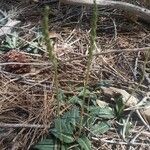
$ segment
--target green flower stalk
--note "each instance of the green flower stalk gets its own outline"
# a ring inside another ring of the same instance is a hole
[[[58,74],[57,65],[58,67],[57,63],[58,65],[57,59],[53,53],[54,49],[54,46],[53,48],[52,43],[49,37],[49,16],[50,10],[49,6],[45,6],[43,16],[42,26],[43,30],[43,34],[45,43],[47,48],[49,59],[52,63],[54,68],[54,85],[56,90],[57,106],[58,104],[57,114],[59,117],[60,107],[58,95],[59,95],[58,81],[57,74]]]
[[[97,7],[96,0],[94,0],[94,7],[92,19],[91,24],[92,29],[91,27],[90,38],[90,46],[88,50],[89,54],[88,56],[87,69],[85,73],[84,89],[82,90],[84,90],[83,93],[83,105],[81,109],[81,117],[79,131],[79,136],[81,133],[82,126],[83,122],[84,110],[85,99],[86,95],[86,91],[89,79],[90,72],[90,68],[92,63],[93,56],[93,52],[95,48],[96,34],[97,25],[98,15],[98,11]]]

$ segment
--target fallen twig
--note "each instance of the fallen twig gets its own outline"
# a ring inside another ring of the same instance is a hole
[[[48,125],[32,124],[14,124],[4,123],[0,123],[0,128],[50,128],[50,126]]]
[[[93,54],[93,56],[98,56],[112,53],[116,53],[129,52],[137,52],[141,51],[145,52],[146,51],[150,51],[150,47],[145,47],[141,48],[129,49],[119,49],[115,50],[117,49],[114,50],[114,49],[101,52]],[[80,59],[88,57],[88,55],[84,55],[74,58],[72,58],[68,60],[65,61],[68,62],[76,60],[80,60]]]
[[[133,14],[133,16],[136,16],[141,19],[149,23],[150,23],[150,10],[145,8],[140,7],[126,2],[117,1],[107,0],[96,0],[97,5],[102,6],[107,6],[113,8],[122,10],[129,13]],[[59,0],[63,3],[74,4],[87,5],[91,5],[95,4],[93,2],[93,0]]]

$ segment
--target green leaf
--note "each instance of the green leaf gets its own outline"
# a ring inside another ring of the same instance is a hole
[[[78,147],[74,147],[76,148],[72,150],[82,150]]]
[[[36,144],[33,148],[35,148],[39,150],[53,150],[57,147],[57,143],[53,142],[55,141],[51,139],[44,139],[44,140]]]
[[[94,86],[95,88],[95,90],[97,90],[101,89],[102,85],[104,87],[109,87],[111,84],[112,83],[108,80],[104,80],[102,81],[101,81]]]
[[[78,92],[83,90],[85,88],[83,87],[79,87],[75,89],[78,91]]]
[[[65,101],[66,97],[64,93],[62,93],[64,92],[60,90],[58,94],[58,99],[60,102]]]
[[[90,94],[90,99],[92,100],[96,100],[97,99],[97,95],[95,93],[91,93],[93,94]]]
[[[61,150],[67,150],[68,148],[68,146],[63,144],[61,146]]]
[[[90,127],[93,126],[94,122],[96,121],[96,117],[90,116],[84,116],[83,121],[83,125]]]
[[[81,148],[78,143],[73,143],[75,144],[70,144],[70,145],[67,150],[81,150]]]
[[[83,150],[91,150],[91,142],[87,137],[83,136],[83,137],[77,139],[77,141]]]
[[[121,135],[125,134],[123,135],[126,136],[126,137],[130,135],[131,128],[133,127],[131,122],[126,121],[128,120],[122,119],[123,125],[123,129],[122,127],[120,133],[121,131]]]
[[[65,123],[67,122],[62,119],[56,119],[55,122],[55,129],[59,132],[66,133],[71,135],[72,134],[73,136],[73,128],[69,122],[67,123]]]
[[[62,118],[64,122],[65,121],[67,124],[70,123],[75,126],[79,121],[80,116],[79,113],[79,108],[75,107],[73,108],[69,111],[65,113],[64,114]]]
[[[122,97],[119,97],[116,101],[116,105],[114,111],[116,116],[119,121],[120,117],[121,119],[124,111],[124,106],[125,108],[124,103]]]
[[[89,96],[91,92],[87,89],[85,91],[85,95],[86,97]],[[78,95],[79,97],[83,97],[84,95],[84,88]]]
[[[114,114],[113,110],[109,107],[102,108],[98,107],[90,107],[89,110],[91,115],[97,116],[101,118],[109,119],[114,118]]]
[[[81,107],[83,103],[83,99],[82,101],[78,96],[74,96],[69,99],[69,103],[74,104],[79,104]]]
[[[54,128],[54,129],[51,130],[51,133],[56,137],[62,142],[67,143],[71,143],[75,141],[74,137],[73,136],[73,135],[61,132],[60,132]]]
[[[98,123],[93,126],[92,127],[91,129],[92,133],[96,134],[96,135],[105,133],[106,132],[110,129],[111,126],[109,126],[111,125],[106,122],[101,122],[99,123]]]
[[[54,150],[54,146],[52,145],[37,145],[33,148],[35,148],[39,150]]]
[[[70,143],[74,142],[75,138],[74,140],[74,132],[76,128],[77,124],[78,121],[79,123],[79,108],[75,107],[69,111],[65,113],[64,113],[63,117],[56,119],[55,120],[55,125],[54,129],[51,130],[51,133],[57,138],[61,141],[65,143]]]

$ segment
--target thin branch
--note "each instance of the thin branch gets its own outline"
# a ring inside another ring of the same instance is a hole
[[[98,138],[92,137],[93,140],[95,140],[107,143],[111,144],[124,145],[134,145],[139,146],[137,145],[142,146],[148,146],[150,145],[145,143],[141,143],[133,142],[135,143],[128,142],[124,142],[112,140],[108,140],[104,139],[100,138],[102,139]]]
[[[136,16],[141,19],[149,23],[150,23],[150,10],[145,8],[140,7],[126,2],[117,1],[107,0],[96,0],[97,5],[102,6],[107,6],[115,9],[119,9],[129,13],[132,14],[134,15],[132,16]],[[93,0],[59,0],[63,3],[83,5],[92,5],[94,4]]]
[[[32,124],[16,124],[4,123],[0,123],[0,128],[50,128],[50,126],[48,125]]]
[[[150,47],[142,47],[144,48],[140,48],[128,49],[114,49],[101,52],[93,54],[93,56],[98,56],[112,53],[116,53],[131,52],[137,52],[141,51],[145,52],[146,51],[150,51]],[[68,62],[72,61],[77,60],[88,57],[88,55],[84,55],[74,58],[72,58],[68,60],[64,61],[66,62]]]

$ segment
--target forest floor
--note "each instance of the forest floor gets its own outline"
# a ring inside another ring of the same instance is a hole
[[[53,65],[49,58],[42,36],[42,15],[43,5],[33,3],[29,4],[24,2],[11,2],[5,1],[0,4],[2,10],[7,12],[7,17],[13,20],[20,20],[19,24],[13,28],[12,32],[3,36],[0,40],[0,108],[0,149],[5,150],[34,149],[34,144],[36,149],[43,150],[45,145],[49,148],[47,143],[43,146],[36,144],[41,140],[49,137],[51,128],[57,128],[54,124],[57,114],[59,98],[59,114],[61,117],[72,110],[80,113],[80,107],[82,104],[83,90],[87,65],[88,54],[88,50],[90,46],[90,39],[91,21],[93,9],[90,7],[72,6],[64,5],[59,6],[58,3],[50,3],[49,28],[49,36],[53,45],[53,49],[58,61],[58,72],[57,76],[59,89],[59,93],[56,93],[54,77],[55,75]],[[150,31],[149,24],[139,21],[131,15],[110,8],[100,7],[98,11],[97,33],[95,45],[96,47],[93,52],[93,58],[90,71],[86,98],[91,108],[87,109],[93,116],[94,122],[91,128],[88,126],[84,128],[86,134],[89,138],[92,144],[92,150],[100,149],[104,150],[113,149],[135,149],[148,150],[150,145],[150,112],[149,108],[150,102]],[[74,141],[69,143],[68,149],[84,149],[77,140],[74,132]],[[58,140],[55,144],[62,145],[61,136],[54,134],[54,138]],[[125,98],[129,99],[128,104],[124,103]],[[123,100],[117,102],[121,95]],[[113,115],[109,114],[109,110],[113,111]],[[105,114],[98,114],[105,110]],[[104,124],[96,124],[100,122]],[[63,149],[61,145],[59,149]]]

